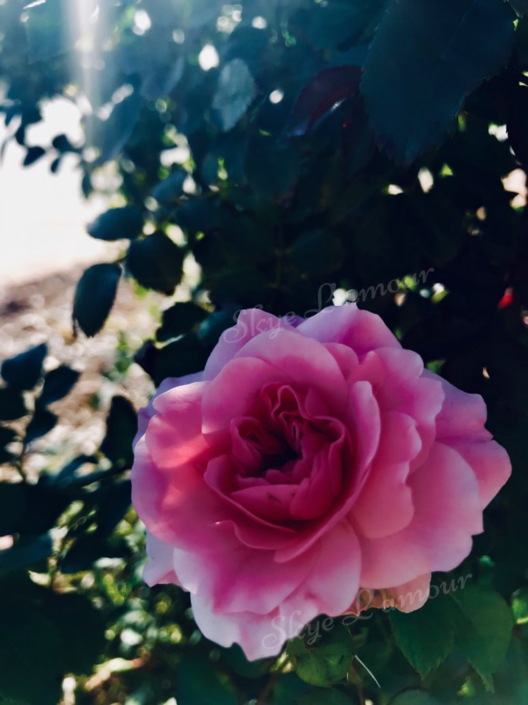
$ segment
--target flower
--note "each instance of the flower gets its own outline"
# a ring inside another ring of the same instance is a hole
[[[404,611],[415,609],[426,601],[431,572],[452,570],[471,553],[472,536],[482,531],[483,510],[512,472],[507,454],[485,428],[486,408],[481,396],[464,393],[425,368],[419,355],[402,347],[379,317],[350,304],[325,309],[309,319],[283,320],[257,309],[242,311],[236,325],[223,334],[201,374],[164,381],[148,408],[142,411],[132,474],[133,502],[147,528],[148,562],[144,576],[149,585],[172,581],[190,592],[195,619],[203,634],[224,647],[238,642],[250,660],[278,654],[283,644],[320,613],[336,616],[362,608],[355,601],[361,588],[392,599]],[[407,593],[419,595],[419,600],[397,600]]]

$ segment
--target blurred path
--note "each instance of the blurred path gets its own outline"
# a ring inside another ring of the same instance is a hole
[[[12,140],[7,148],[4,159],[0,166],[0,289],[38,279],[53,274],[67,271],[79,264],[110,258],[112,249],[106,244],[92,239],[85,233],[85,225],[104,209],[105,200],[99,196],[87,202],[83,198],[80,187],[81,173],[75,168],[76,158],[70,155],[64,158],[58,173],[54,175],[49,172],[50,159],[46,156],[28,168],[21,166],[26,151]],[[55,135],[65,132],[75,143],[79,138],[79,114],[77,108],[66,100],[58,100],[44,107],[44,122],[28,129],[28,142],[32,145],[47,146]],[[0,123],[0,145],[7,134],[5,126]]]

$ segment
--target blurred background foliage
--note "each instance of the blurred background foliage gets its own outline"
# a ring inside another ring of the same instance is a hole
[[[220,649],[199,635],[185,594],[173,586],[150,589],[143,585],[144,537],[130,504],[129,480],[136,413],[124,390],[108,405],[105,438],[93,454],[47,449],[39,473],[28,472],[28,462],[58,422],[53,406],[74,390],[80,373],[67,365],[53,366],[44,343],[2,363],[0,394],[0,542],[0,700],[18,705],[93,704],[155,705],[343,703],[410,705],[465,703],[516,705],[528,701],[526,650],[528,612],[527,545],[528,369],[528,240],[525,179],[528,160],[528,3],[524,0],[248,0],[232,6],[215,0],[49,0],[35,3],[0,0],[0,109],[8,131],[1,153],[13,139],[26,150],[25,166],[47,157],[55,174],[66,156],[77,159],[85,197],[104,190],[113,206],[88,226],[88,236],[118,244],[117,258],[87,268],[76,287],[72,323],[77,336],[96,336],[108,320],[122,276],[135,280],[138,297],[148,288],[167,297],[161,312],[153,306],[157,332],[139,347],[121,333],[110,375],[118,387],[139,364],[156,385],[164,378],[199,371],[216,341],[241,308],[259,305],[274,313],[306,315],[333,301],[354,300],[381,315],[405,346],[420,352],[428,366],[464,390],[483,394],[489,409],[489,428],[513,458],[514,476],[486,512],[486,532],[476,539],[473,553],[456,574],[436,577],[437,584],[468,577],[465,589],[443,592],[415,615],[367,613],[364,619],[292,643],[280,658],[249,664],[238,648]],[[78,106],[85,141],[75,142],[60,131],[49,144],[27,143],[28,128],[42,120],[42,105],[60,96]]]

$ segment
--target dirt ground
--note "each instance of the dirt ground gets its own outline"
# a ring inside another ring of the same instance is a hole
[[[48,370],[60,364],[67,364],[82,372],[79,382],[66,398],[52,405],[51,410],[59,416],[60,422],[48,435],[34,443],[25,467],[31,477],[44,468],[55,469],[58,463],[82,453],[90,454],[97,449],[104,435],[105,418],[112,396],[117,393],[125,394],[137,408],[144,405],[153,388],[149,378],[138,365],[132,362],[132,355],[155,330],[163,298],[153,293],[134,295],[132,284],[125,280],[121,281],[115,305],[105,328],[94,338],[89,339],[80,332],[78,339],[74,337],[71,321],[72,303],[76,283],[83,271],[83,267],[74,267],[71,271],[46,278],[41,281],[0,289],[0,361],[42,342],[47,342],[50,352],[45,364]],[[4,467],[3,476],[10,475],[11,471]]]

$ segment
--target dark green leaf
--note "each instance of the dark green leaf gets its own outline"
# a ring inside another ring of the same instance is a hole
[[[133,460],[133,450],[132,445],[137,429],[137,415],[134,409],[130,403],[125,397],[119,396],[115,396],[112,400],[110,411],[107,420],[107,426],[106,435],[101,446],[101,450],[106,456],[115,465],[125,468],[131,467]]]
[[[47,373],[42,391],[38,399],[38,403],[42,405],[48,405],[65,397],[71,390],[78,380],[80,373],[67,366],[63,365]]]
[[[141,96],[138,92],[134,92],[116,105],[108,119],[97,124],[96,132],[97,136],[95,140],[100,150],[100,155],[97,161],[98,164],[102,164],[117,157],[122,151],[132,135],[138,121],[143,104],[143,100]]]
[[[101,330],[109,314],[114,302],[121,273],[121,267],[116,264],[97,264],[87,269],[82,276],[76,288],[73,311],[73,318],[87,336],[93,336]]]
[[[151,194],[159,203],[166,205],[170,204],[177,200],[181,195],[183,191],[183,184],[188,175],[186,171],[182,169],[178,169],[172,173],[166,178],[156,185]]]
[[[499,594],[478,586],[471,585],[460,591],[453,593],[452,597],[460,609],[455,611],[456,645],[479,674],[488,689],[493,689],[493,675],[503,660],[511,638],[513,623],[511,612],[507,604]]]
[[[155,384],[159,385],[163,380],[169,377],[178,377],[202,371],[209,356],[210,349],[194,335],[189,334],[161,348],[156,348],[151,341],[147,341],[137,354],[135,360],[152,378]]]
[[[5,360],[2,364],[1,373],[3,378],[11,387],[21,390],[28,390],[33,388],[41,378],[43,371],[43,363],[48,351],[47,345],[42,343],[12,358]]]
[[[288,142],[281,143],[269,138],[262,137],[250,143],[246,157],[246,174],[251,187],[260,195],[266,198],[273,199],[285,196],[293,187],[299,175],[300,169],[300,158],[294,146]]]
[[[451,602],[442,593],[434,599],[428,600],[424,606],[417,610],[407,614],[394,609],[389,614],[392,630],[398,645],[407,659],[419,674],[423,677],[442,663],[452,650],[455,636]]]
[[[142,233],[143,225],[143,215],[141,209],[136,206],[126,206],[119,208],[114,208],[107,211],[99,216],[88,226],[87,230],[90,235],[95,238],[107,241],[114,241],[120,239],[133,239]]]
[[[0,421],[8,421],[15,420],[23,416],[27,413],[22,393],[18,390],[7,387],[5,388],[0,388]]]
[[[46,150],[39,146],[33,146],[28,148],[22,165],[26,167],[31,165],[40,159],[46,154]]]
[[[58,420],[57,416],[48,410],[40,407],[38,407],[33,416],[26,429],[26,433],[24,443],[28,444],[48,433],[54,428]]]
[[[208,659],[188,652],[181,659],[178,665],[176,687],[176,698],[179,705],[229,705],[237,705],[237,699],[234,688],[226,678],[216,671],[212,662]]]
[[[466,96],[486,79],[494,75],[507,61],[511,52],[514,34],[513,27],[514,14],[504,0],[430,0],[425,3],[420,0],[400,0],[391,4],[378,30],[364,71],[361,88],[372,124],[381,144],[400,162],[411,162],[422,152],[439,143],[462,106]]]
[[[10,483],[2,482],[0,486],[0,536],[17,533],[30,534],[41,534],[53,527],[57,519],[67,505],[69,500],[52,487],[45,486],[44,484],[30,485],[26,483]]]
[[[394,699],[390,701],[390,705],[440,705],[440,701],[439,701],[427,692],[422,690],[416,690],[407,690],[397,695]]]
[[[19,542],[12,547],[6,550],[0,551],[0,574],[27,567],[34,564],[47,559],[51,556],[53,548],[52,540],[50,535],[46,534],[45,535]]]
[[[182,275],[183,251],[177,246],[163,232],[156,232],[144,239],[132,242],[129,249],[127,260],[127,267],[131,275],[144,287],[170,295],[174,292],[176,285],[180,282]]]
[[[341,266],[344,256],[344,250],[341,242],[334,234],[318,230],[314,230],[303,234],[294,241],[291,253],[292,261],[297,268],[308,274],[326,274],[336,270]]]
[[[288,643],[287,652],[293,660],[297,675],[303,680],[313,685],[326,687],[343,679],[350,669],[354,658],[355,650],[351,634],[343,624],[337,624],[328,632],[323,634],[322,638],[312,646],[299,637],[295,638]]]
[[[188,332],[207,318],[208,312],[199,306],[191,302],[177,303],[163,312],[162,319],[162,324],[155,334],[158,341],[164,342]]]
[[[227,63],[221,70],[217,88],[213,101],[213,108],[217,112],[222,130],[227,131],[232,129],[244,114],[255,96],[255,86],[253,78],[245,62],[237,57]]]

